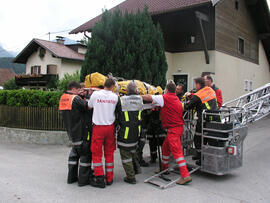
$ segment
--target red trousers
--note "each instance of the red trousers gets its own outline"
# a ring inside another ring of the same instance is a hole
[[[179,127],[171,128],[167,129],[167,135],[163,143],[162,148],[162,169],[164,170],[168,168],[169,166],[170,157],[170,153],[172,154],[174,159],[175,159],[177,164],[178,164],[180,172],[182,178],[189,176],[189,173],[187,169],[185,159],[184,159],[182,147],[181,142],[181,137],[183,133],[184,129],[182,125],[181,127]]]
[[[106,174],[106,178],[107,182],[112,182],[113,180],[114,158],[114,152],[116,148],[115,133],[114,125],[104,126],[99,126],[95,125],[93,128],[92,141],[91,145],[92,157],[93,164],[94,170],[94,175],[97,176],[102,176],[104,175],[102,159],[103,153],[103,148],[104,146],[105,166]]]

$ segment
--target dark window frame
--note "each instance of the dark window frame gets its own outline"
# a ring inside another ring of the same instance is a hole
[[[238,10],[239,10],[239,0],[235,0],[235,9]]]
[[[244,38],[239,36],[238,39],[238,53],[244,56],[245,54],[245,39]]]
[[[41,74],[41,66],[37,65],[33,65],[35,66],[31,66],[31,74],[37,74]],[[37,73],[36,72],[35,70],[34,72],[34,68],[37,68]]]

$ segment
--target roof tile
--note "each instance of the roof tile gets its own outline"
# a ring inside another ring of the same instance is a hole
[[[34,41],[38,43],[38,44],[44,48],[49,50],[50,51],[56,56],[61,58],[65,58],[70,59],[79,60],[83,61],[84,59],[84,55],[76,52],[69,48],[63,44],[60,44],[58,43],[45,40],[38,39],[34,39]]]

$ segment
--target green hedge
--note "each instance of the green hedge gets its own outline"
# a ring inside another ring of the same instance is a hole
[[[0,90],[0,105],[16,106],[20,106],[41,107],[49,107],[58,106],[60,97],[62,93],[60,92],[47,91],[35,90]]]

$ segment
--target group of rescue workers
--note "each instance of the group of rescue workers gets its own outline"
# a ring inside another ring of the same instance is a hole
[[[111,78],[106,79],[103,89],[94,91],[91,89],[83,89],[80,84],[74,81],[70,82],[67,87],[67,91],[62,95],[59,102],[59,106],[68,135],[72,144],[72,148],[68,160],[68,173],[67,184],[78,182],[79,186],[91,185],[95,187],[104,188],[107,186],[112,185],[114,177],[114,152],[116,149],[116,136],[122,162],[126,175],[124,181],[130,184],[136,184],[135,175],[141,173],[141,167],[150,165],[144,161],[142,152],[146,139],[146,133],[149,140],[151,159],[151,163],[155,163],[157,158],[157,148],[162,145],[161,170],[165,170],[169,167],[170,155],[172,155],[178,165],[181,177],[176,184],[184,185],[192,181],[185,161],[181,144],[181,136],[184,130],[183,110],[196,109],[198,118],[196,128],[194,143],[198,153],[193,158],[198,166],[200,163],[202,112],[205,109],[217,110],[222,104],[222,95],[220,90],[213,84],[213,80],[210,75],[194,79],[196,87],[196,93],[188,93],[184,94],[183,90],[184,86],[180,84],[176,86],[174,82],[169,82],[166,87],[164,95],[139,95],[139,93],[136,82],[132,81],[127,85],[127,95],[119,96],[113,92],[116,84],[115,80]],[[151,110],[143,110],[143,103],[152,102],[155,107]],[[184,97],[189,98],[189,102],[181,103]],[[105,159],[105,174],[103,168],[103,151]]]

